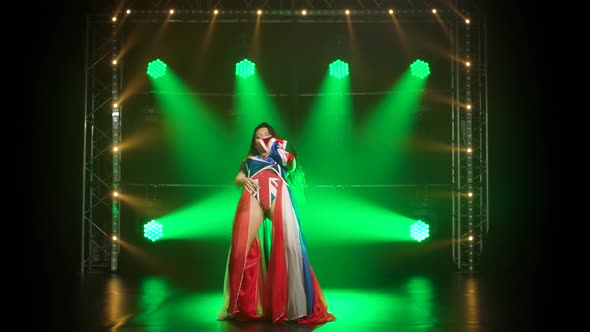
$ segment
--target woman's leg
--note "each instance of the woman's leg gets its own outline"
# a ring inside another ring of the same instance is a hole
[[[250,212],[250,220],[248,232],[248,237],[247,248],[251,247],[253,242],[256,240],[260,227],[265,217],[263,210],[259,203],[255,200],[252,201]]]
[[[232,239],[232,245],[229,264],[230,274],[230,315],[234,315],[239,319],[255,319],[259,317],[258,312],[259,295],[261,291],[262,279],[260,261],[261,250],[258,241],[255,241],[257,236],[258,230],[264,218],[264,214],[258,202],[248,193],[244,191],[236,212],[234,220]]]
[[[279,181],[274,201],[270,205],[270,218],[272,222],[272,243],[270,257],[268,264],[264,289],[263,305],[265,317],[275,322],[289,320],[288,304],[291,294],[289,294],[289,282],[291,271],[287,269],[288,261],[286,253],[288,244],[285,241],[285,232],[287,231],[284,227],[285,219],[283,221],[282,208],[283,182]]]

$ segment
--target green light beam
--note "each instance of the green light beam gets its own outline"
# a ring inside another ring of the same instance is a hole
[[[350,76],[339,79],[334,77],[327,71],[318,94],[313,101],[308,118],[306,119],[303,134],[297,140],[302,143],[298,146],[299,155],[304,158],[309,183],[338,183],[350,178],[350,160],[355,159],[351,147],[354,143],[352,136],[353,128],[352,103],[350,95]]]
[[[227,136],[220,126],[218,121],[213,115],[213,110],[194,94],[189,87],[184,84],[173,71],[168,68],[166,76],[151,81],[156,91],[156,99],[162,112],[167,137],[176,157],[173,163],[178,163],[180,175],[184,177],[186,181],[206,184],[217,183],[219,178],[228,179],[234,176],[233,171],[236,167],[212,162],[212,158],[219,155],[219,146],[227,146]]]
[[[228,187],[217,192],[205,199],[201,200],[183,208],[178,209],[156,219],[162,225],[165,230],[161,240],[180,239],[226,239],[231,237],[231,230],[235,211],[240,195],[240,190],[236,188]]]
[[[306,203],[298,207],[300,213],[303,232],[306,238],[312,243],[334,244],[343,243],[378,243],[415,241],[410,235],[410,227],[416,220],[387,209],[363,198],[343,192],[326,191],[322,188],[308,188]]]
[[[249,148],[251,136],[255,127],[262,122],[266,122],[275,128],[280,135],[289,140],[288,134],[285,127],[282,122],[279,111],[275,104],[258,71],[257,71],[246,79],[236,77],[234,82],[235,98],[236,125],[235,135],[233,141],[239,143],[235,151],[239,155],[240,161],[245,158]]]
[[[404,177],[401,173],[405,164],[404,158],[415,121],[417,110],[423,94],[425,80],[414,77],[408,69],[391,90],[371,112],[368,121],[363,127],[359,142],[364,147],[360,149],[372,157],[372,163],[380,166],[373,169],[368,179],[374,182],[397,183]]]

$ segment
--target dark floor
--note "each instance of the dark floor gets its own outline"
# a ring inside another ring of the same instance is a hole
[[[87,272],[63,271],[46,260],[46,275],[18,273],[14,275],[21,283],[5,283],[4,297],[9,309],[5,310],[3,331],[72,331],[81,332],[124,331],[135,332],[194,331],[198,332],[269,331],[339,331],[400,332],[408,331],[473,332],[584,331],[588,329],[567,327],[584,325],[583,305],[576,305],[570,297],[583,300],[581,293],[586,283],[564,282],[563,274],[537,263],[532,256],[516,255],[518,247],[497,246],[495,241],[490,241],[487,249],[496,255],[485,255],[477,272],[471,274],[454,271],[445,249],[442,256],[414,255],[410,264],[399,258],[410,256],[400,245],[387,253],[397,259],[380,260],[376,253],[385,249],[381,246],[355,249],[366,255],[363,263],[342,248],[314,253],[316,274],[325,294],[329,311],[336,316],[336,321],[313,327],[292,324],[240,323],[217,320],[217,312],[222,305],[223,262],[218,258],[225,254],[214,245],[192,245],[185,242],[175,244],[162,244],[157,248],[160,256],[150,253],[150,263],[159,258],[166,263],[166,269],[147,269],[144,264],[134,264],[122,254],[117,273],[94,271]],[[337,261],[331,252],[345,255],[346,261]],[[13,317],[13,312],[20,310],[24,313],[21,317]],[[567,315],[559,316],[558,312],[566,310]],[[183,252],[193,253],[182,256]]]
[[[78,287],[79,291],[81,327],[80,331],[276,331],[437,331],[501,331],[496,313],[492,311],[494,307],[494,290],[476,274],[451,273],[436,276],[420,275],[410,275],[391,280],[390,287],[346,289],[324,288],[330,311],[337,317],[336,321],[313,327],[291,324],[247,323],[216,321],[216,313],[221,304],[222,294],[220,290],[200,290],[196,287],[189,288],[160,276],[130,277],[108,273],[86,273],[80,275]]]
[[[538,248],[531,242],[516,242],[513,237],[520,238],[519,232],[490,235],[476,273],[459,273],[452,262],[450,249],[435,241],[418,245],[414,243],[363,244],[311,247],[314,270],[323,289],[329,310],[337,320],[320,326],[302,326],[294,324],[242,323],[217,320],[217,313],[222,304],[222,291],[227,245],[226,241],[166,241],[122,246],[117,273],[98,271],[64,271],[49,260],[44,260],[47,274],[41,278],[38,273],[14,275],[31,290],[31,298],[19,288],[6,284],[5,300],[10,308],[21,306],[25,313],[24,319],[14,319],[8,310],[4,321],[18,323],[22,331],[133,332],[195,331],[200,332],[266,331],[270,332],[313,331],[411,332],[416,331],[457,332],[587,331],[567,326],[584,324],[585,315],[578,314],[583,307],[572,302],[571,296],[584,300],[580,293],[587,283],[575,282],[571,275],[556,271],[551,265],[530,254],[529,248]],[[557,314],[565,309],[567,315],[562,317]]]
[[[588,282],[574,281],[575,273],[559,271],[547,260],[542,260],[531,254],[530,248],[541,250],[531,241],[514,241],[522,235],[516,231],[512,233],[491,234],[476,273],[458,273],[446,247],[440,248],[436,242],[417,245],[412,243],[323,246],[312,247],[314,269],[325,294],[329,311],[336,316],[336,321],[313,327],[292,324],[240,323],[217,320],[217,313],[222,304],[222,290],[227,244],[223,241],[165,241],[158,243],[123,247],[116,272],[70,270],[71,265],[50,260],[52,252],[43,253],[49,258],[43,260],[45,275],[18,273],[11,274],[23,284],[5,283],[4,299],[10,309],[5,310],[3,330],[10,331],[141,332],[188,331],[192,332],[275,331],[332,331],[403,332],[407,331],[468,332],[588,331],[584,328],[567,326],[585,326],[584,306],[575,304],[572,298],[584,301],[582,293]],[[17,319],[12,312],[23,308],[24,316]],[[15,323],[20,329],[5,327]],[[77,253],[72,253],[72,262],[77,258]],[[566,311],[562,317],[558,311]]]
[[[204,243],[200,241],[177,241],[163,242],[156,246],[147,245],[133,252],[142,252],[144,259],[140,260],[138,254],[131,256],[129,250],[122,251],[117,272],[76,272],[73,279],[60,280],[56,270],[53,291],[56,300],[47,314],[60,331],[127,331],[140,332],[187,331],[222,332],[245,331],[253,332],[324,331],[408,332],[415,331],[464,332],[546,331],[551,323],[559,322],[558,328],[549,331],[575,331],[564,327],[567,322],[580,322],[582,317],[570,317],[564,320],[555,318],[556,307],[565,307],[569,303],[557,300],[563,292],[551,291],[558,284],[544,280],[556,280],[555,274],[547,270],[543,273],[537,273],[533,266],[540,267],[531,257],[515,256],[519,248],[505,246],[506,236],[499,242],[488,240],[488,254],[482,257],[476,273],[458,272],[452,263],[447,249],[432,251],[432,247],[408,244],[325,247],[314,247],[314,269],[324,292],[329,310],[338,319],[320,326],[303,326],[295,324],[242,323],[217,320],[217,313],[222,304],[222,289],[226,243]],[[47,305],[39,301],[38,306],[42,309]],[[574,284],[565,287],[579,287]]]

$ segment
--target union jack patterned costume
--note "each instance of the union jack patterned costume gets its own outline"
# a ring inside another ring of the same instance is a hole
[[[316,324],[334,320],[334,316],[327,311],[327,304],[320,286],[309,261],[305,240],[301,230],[300,219],[294,205],[292,193],[286,181],[287,171],[296,167],[294,155],[286,151],[287,141],[272,137],[265,146],[269,154],[266,158],[251,155],[243,161],[242,170],[246,176],[258,182],[259,188],[256,192],[251,193],[244,189],[239,200],[233,223],[233,230],[224,283],[224,303],[219,313],[219,319],[257,320],[262,319],[276,321],[294,321],[304,324]],[[267,217],[251,246],[247,248],[250,208],[254,204],[259,204]],[[271,214],[271,207],[274,202],[274,209]]]

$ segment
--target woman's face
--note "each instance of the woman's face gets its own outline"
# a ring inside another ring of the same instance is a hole
[[[255,132],[256,144],[256,149],[257,149],[259,153],[263,153],[265,151],[261,145],[259,140],[271,137],[270,130],[269,132],[268,128],[262,127]]]
[[[255,134],[256,139],[262,139],[267,138],[271,136],[270,132],[268,129],[268,128],[263,127],[259,129],[258,129]]]

